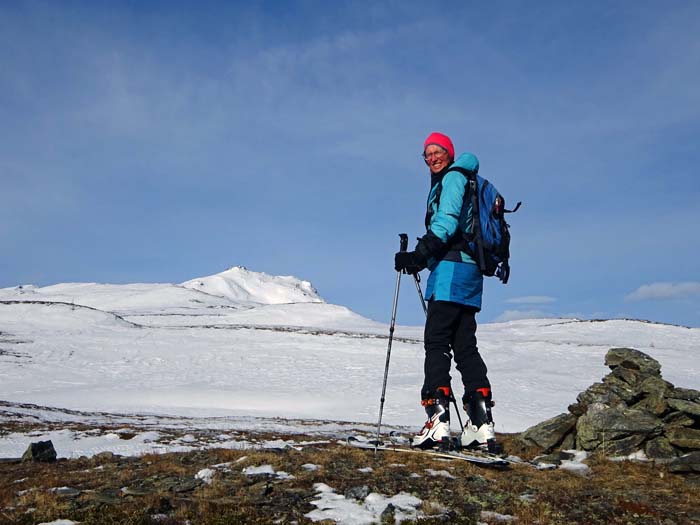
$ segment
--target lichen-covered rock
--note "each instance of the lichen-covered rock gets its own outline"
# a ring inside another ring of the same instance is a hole
[[[572,432],[567,435],[559,446],[560,450],[570,450],[575,448],[576,444],[576,439],[575,432]]]
[[[645,397],[640,401],[633,405],[632,408],[646,411],[656,416],[662,416],[668,409],[668,404],[662,393],[655,393]]]
[[[602,383],[595,383],[577,396],[578,408],[581,412],[581,416],[587,410],[588,406],[596,403],[612,407],[613,406],[624,406],[625,402],[621,396],[612,391],[610,382],[606,384]]]
[[[603,380],[604,383],[614,379],[622,383],[624,388],[632,387],[634,393],[638,392],[637,388],[642,381],[647,377],[637,370],[620,367],[615,367],[610,374],[607,375]]]
[[[642,380],[638,387],[639,392],[646,395],[659,395],[665,397],[674,388],[673,384],[663,379],[659,376],[649,376]]]
[[[660,375],[661,366],[659,362],[646,354],[637,350],[629,348],[614,348],[609,350],[605,357],[605,364],[613,370],[618,367],[634,370],[646,375]]]
[[[567,434],[573,430],[576,424],[576,416],[566,413],[564,413],[529,428],[520,435],[518,439],[526,446],[535,446],[546,451],[551,450],[562,442]]]
[[[682,427],[688,427],[694,425],[695,420],[686,414],[679,412],[672,412],[667,415],[663,418],[663,422],[666,428],[675,427],[673,426]]]
[[[656,460],[669,460],[678,456],[678,452],[665,437],[661,436],[646,442],[645,453],[648,458]]]
[[[587,406],[577,402],[572,404],[567,407],[567,410],[573,415],[578,418],[579,417],[585,413],[587,409]]]
[[[665,434],[670,443],[675,446],[686,449],[700,449],[700,430],[684,427],[673,427],[666,430]]]
[[[597,448],[607,456],[616,457],[630,455],[640,450],[640,446],[647,436],[640,434],[633,434],[623,438],[601,442],[603,443]]]
[[[639,382],[631,383],[624,379],[620,378],[620,374],[614,372],[609,374],[603,378],[603,384],[608,391],[622,399],[626,403],[631,403],[635,401],[641,396],[635,385]]]
[[[674,387],[668,393],[669,398],[681,399],[691,401],[696,401],[700,402],[700,391],[692,389]]]
[[[695,402],[686,400],[680,399],[669,398],[667,402],[670,407],[678,411],[695,417],[700,418],[700,403]]]
[[[695,451],[679,457],[669,463],[668,467],[669,471],[682,473],[687,472],[700,472],[700,451]]]
[[[657,435],[662,431],[663,425],[662,421],[645,411],[632,409],[626,409],[618,407],[607,407],[603,405],[595,404],[590,406],[586,413],[578,419],[576,425],[577,445],[584,450],[594,450],[602,446],[604,442],[618,440],[633,435],[640,435],[644,437],[649,437]]]

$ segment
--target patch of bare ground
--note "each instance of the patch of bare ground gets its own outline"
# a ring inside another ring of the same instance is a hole
[[[528,465],[514,465],[506,471],[492,470],[456,460],[443,460],[421,455],[360,450],[335,442],[277,450],[229,450],[215,449],[134,457],[121,457],[107,454],[52,463],[0,463],[0,524],[33,524],[66,518],[84,524],[182,525],[186,523],[212,525],[239,523],[310,523],[305,515],[316,508],[311,503],[318,497],[314,484],[323,483],[333,488],[337,494],[361,501],[370,491],[391,496],[403,491],[423,500],[418,510],[419,523],[503,523],[504,518],[520,524],[547,525],[570,523],[603,524],[676,524],[697,523],[700,517],[697,495],[700,482],[697,477],[671,474],[661,465],[612,461],[597,457],[589,459],[590,473],[582,475],[563,470],[539,471]],[[251,468],[269,465],[276,474],[251,474]],[[211,469],[209,482],[197,477],[203,469]],[[289,437],[299,442],[300,436]],[[504,435],[506,446],[511,441]]]

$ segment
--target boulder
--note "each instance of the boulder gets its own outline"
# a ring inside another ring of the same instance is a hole
[[[613,379],[623,383],[625,388],[630,387],[636,388],[647,376],[636,370],[621,367],[617,367],[612,369],[611,373],[602,380],[605,382]]]
[[[632,408],[646,411],[656,416],[660,416],[667,412],[669,406],[668,403],[662,394],[658,393],[654,393],[645,397],[640,401],[633,405]]]
[[[649,376],[642,380],[638,387],[638,391],[647,395],[659,395],[665,397],[675,387],[669,382],[664,380],[659,376]]]
[[[685,473],[692,472],[700,472],[700,451],[695,451],[679,457],[671,461],[668,466],[668,469],[673,472]]]
[[[572,404],[567,407],[569,413],[573,415],[578,418],[586,412],[587,406],[577,402]]]
[[[664,424],[667,429],[674,426],[687,427],[694,425],[695,420],[686,414],[679,412],[672,412],[664,417],[663,420]]]
[[[52,441],[48,440],[49,441],[41,441],[30,444],[22,457],[22,462],[56,462],[57,454],[54,448]]]
[[[700,391],[692,389],[682,388],[676,388],[671,389],[668,393],[668,397],[677,399],[681,399],[691,401],[696,401],[700,402]]]
[[[646,443],[645,452],[648,458],[656,460],[669,460],[678,456],[678,451],[674,448],[666,437],[661,436],[651,440]]]
[[[662,421],[645,411],[633,409],[616,407],[607,407],[598,403],[590,406],[586,413],[578,419],[576,425],[577,445],[584,450],[594,450],[602,446],[606,442],[622,439],[635,434],[647,437],[657,435],[662,431],[663,425]]]
[[[623,438],[605,441],[600,445],[599,450],[607,456],[612,457],[628,456],[640,450],[640,446],[647,437],[641,434],[633,434]]]
[[[603,378],[603,384],[607,391],[619,397],[626,403],[631,403],[637,400],[640,396],[639,392],[636,388],[638,381],[637,379],[633,384],[627,380],[620,377],[622,374],[613,372]]]
[[[669,398],[667,402],[669,406],[679,412],[700,418],[700,403],[686,400],[673,398]]]
[[[595,383],[577,396],[577,404],[580,405],[573,410],[574,406],[569,406],[569,411],[575,414],[579,411],[582,416],[589,406],[594,403],[603,404],[607,406],[625,406],[625,402],[621,396],[612,391],[610,381],[606,384],[602,383]]]
[[[563,451],[574,449],[576,445],[576,439],[575,432],[570,432],[572,433],[567,434],[559,447]]]
[[[614,348],[609,350],[605,357],[605,365],[613,369],[620,367],[630,370],[635,370],[645,375],[660,375],[661,366],[659,362],[646,354],[637,350],[629,348]]]
[[[535,446],[546,451],[551,450],[562,442],[566,436],[575,428],[577,418],[572,414],[564,413],[540,423],[524,431],[518,438],[525,446]]]
[[[671,444],[677,447],[688,449],[700,449],[700,430],[684,427],[673,427],[666,430],[665,434]]]

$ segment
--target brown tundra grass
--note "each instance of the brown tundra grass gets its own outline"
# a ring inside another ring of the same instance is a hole
[[[697,523],[700,519],[699,476],[671,474],[661,466],[629,462],[614,462],[594,456],[587,461],[592,470],[586,476],[563,470],[539,471],[527,465],[517,465],[501,472],[458,461],[446,461],[416,454],[383,453],[354,449],[335,442],[295,450],[211,450],[143,456],[134,458],[100,456],[89,459],[62,460],[52,464],[0,463],[0,524],[33,524],[67,518],[85,525],[95,524],[160,525],[211,525],[261,523],[311,523],[304,515],[316,508],[310,503],[316,499],[315,483],[323,482],[342,495],[359,487],[389,496],[402,492],[413,494],[424,502],[419,509],[419,523],[502,523],[498,515],[512,516],[517,525],[592,524],[674,524]],[[242,472],[245,467],[271,465],[275,471],[285,471],[295,478],[283,480],[267,476],[248,476]],[[211,485],[194,480],[199,470],[230,462],[228,468],[217,468]],[[446,471],[454,477],[431,476],[426,470]],[[317,471],[302,468],[306,463],[318,465]],[[507,446],[513,447],[509,436],[501,437]],[[522,457],[530,457],[533,451],[519,451]],[[382,522],[392,523],[393,517],[385,515]]]

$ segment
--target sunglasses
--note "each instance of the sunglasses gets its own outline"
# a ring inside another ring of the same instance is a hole
[[[442,151],[436,151],[428,153],[423,152],[422,157],[426,160],[428,160],[432,158],[437,158],[446,157],[448,154],[448,152],[444,150],[440,150]]]

